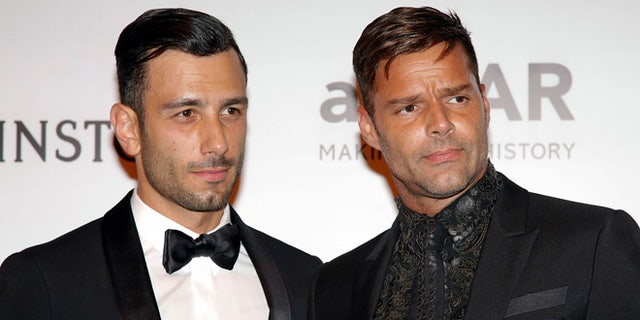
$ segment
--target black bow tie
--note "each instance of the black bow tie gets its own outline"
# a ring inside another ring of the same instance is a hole
[[[220,267],[228,270],[232,269],[238,257],[240,243],[237,225],[227,224],[211,234],[202,234],[195,240],[182,232],[177,230],[167,230],[165,233],[165,240],[163,256],[163,265],[166,271],[170,274],[180,269],[191,261],[193,257],[208,256]]]

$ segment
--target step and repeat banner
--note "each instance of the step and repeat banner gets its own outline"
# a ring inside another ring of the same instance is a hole
[[[363,28],[376,17],[397,6],[431,6],[457,12],[471,32],[478,55],[481,79],[487,86],[491,105],[490,156],[496,168],[529,191],[626,210],[640,222],[638,191],[640,147],[640,100],[638,93],[640,66],[640,23],[636,16],[640,5],[631,1],[378,1],[108,1],[1,1],[0,11],[0,261],[13,252],[49,240],[101,216],[135,186],[134,164],[117,155],[107,111],[118,100],[113,51],[119,32],[146,9],[161,7],[185,7],[209,13],[221,19],[232,29],[249,65],[249,110],[246,163],[233,204],[247,223],[328,261],[388,228],[395,217],[394,194],[381,154],[362,143],[356,120],[355,80],[351,67],[351,51]]]

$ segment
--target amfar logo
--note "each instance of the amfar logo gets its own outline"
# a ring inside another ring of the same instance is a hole
[[[11,155],[9,161],[18,162],[23,162],[23,154],[25,148],[31,148],[39,157],[41,161],[46,162],[51,140],[62,143],[65,147],[55,149],[55,158],[60,161],[67,162],[76,161],[80,156],[83,150],[83,146],[78,138],[78,131],[83,130],[88,134],[93,134],[93,140],[88,147],[93,151],[93,162],[102,162],[102,142],[103,132],[111,129],[111,125],[109,121],[101,120],[87,120],[80,123],[70,120],[65,120],[53,125],[55,132],[54,136],[50,131],[49,121],[43,120],[39,121],[39,126],[28,126],[22,121],[13,121],[13,126],[0,119],[0,163],[5,161],[5,147],[13,143],[15,147],[15,153]],[[5,138],[5,124],[11,130],[15,130],[15,138],[10,141]],[[80,133],[81,136],[86,133]]]
[[[546,98],[561,121],[570,121],[575,119],[562,97],[571,90],[572,76],[570,71],[566,66],[556,63],[529,63],[528,68],[528,104],[527,121],[542,121],[542,106]],[[543,143],[532,141],[517,143],[492,143],[489,147],[490,158],[497,159],[570,159],[575,142],[561,142]],[[523,117],[518,107],[499,64],[494,63],[487,65],[484,73],[481,77],[481,82],[485,84],[487,92],[493,92],[497,94],[488,98],[493,113],[499,110],[503,111],[509,121],[522,121]],[[336,123],[344,121],[349,122],[357,121],[357,112],[358,103],[355,89],[352,84],[345,82],[336,82],[326,85],[330,92],[339,91],[342,95],[328,99],[321,104],[320,109],[321,116],[326,122]],[[356,146],[330,144],[326,145],[320,143],[320,160],[356,160],[360,158],[375,160],[380,159],[380,155],[368,146],[354,145]],[[544,86],[543,81],[544,76],[557,78],[557,84],[550,86]]]

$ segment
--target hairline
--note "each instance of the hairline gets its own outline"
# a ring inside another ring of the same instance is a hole
[[[473,70],[473,63],[469,53],[464,46],[461,40],[456,40],[449,41],[445,40],[430,45],[404,52],[393,53],[388,57],[381,57],[375,64],[375,71],[369,85],[366,78],[363,79],[367,88],[367,97],[362,97],[362,103],[369,116],[373,119],[375,112],[375,106],[371,98],[373,91],[375,91],[377,81],[383,71],[383,76],[388,80],[391,65],[397,58],[403,56],[428,50],[442,43],[445,43],[445,47],[435,61],[438,62],[448,56],[456,47],[461,46],[466,60],[466,68],[472,75],[475,79],[476,83],[479,89],[481,83],[478,74],[478,70]],[[365,105],[367,101],[369,105]]]
[[[149,87],[149,63],[169,51],[175,51],[184,53],[194,57],[209,57],[228,52],[234,52],[242,69],[245,80],[245,86],[248,82],[248,76],[246,66],[240,53],[232,46],[228,47],[227,49],[206,55],[198,55],[182,49],[177,46],[159,46],[148,50],[143,61],[140,66],[141,76],[142,76],[141,81],[140,91],[138,95],[139,99],[139,106],[129,106],[137,115],[139,119],[140,129],[144,129],[144,122],[146,108],[145,103],[146,97]]]

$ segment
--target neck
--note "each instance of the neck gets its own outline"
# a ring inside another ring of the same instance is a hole
[[[198,234],[203,234],[212,230],[218,226],[224,213],[224,208],[216,211],[211,211],[201,212],[189,210],[163,197],[159,194],[154,192],[151,193],[145,192],[144,187],[139,185],[137,190],[137,194],[144,203],[157,212],[172,220],[190,230]]]
[[[198,212],[188,211],[182,214],[175,216],[169,216],[162,213],[164,215],[183,226],[196,233],[201,234],[207,233],[216,228],[220,223],[224,210],[212,212]]]
[[[398,189],[398,195],[402,200],[406,207],[416,212],[426,215],[430,217],[434,217],[443,210],[477,184],[486,173],[489,166],[488,163],[463,189],[450,196],[440,197],[429,194],[420,194],[409,189],[403,184],[396,180],[397,191]]]
[[[465,192],[463,191],[452,197],[444,199],[431,198],[427,197],[404,196],[400,193],[399,195],[406,207],[418,213],[424,214],[430,217],[434,217],[440,212],[454,201],[461,195]]]

